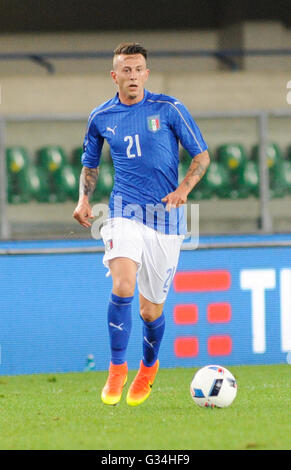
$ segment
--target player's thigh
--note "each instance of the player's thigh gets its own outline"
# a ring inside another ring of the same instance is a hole
[[[137,279],[140,293],[148,300],[156,304],[161,304],[165,302],[167,295],[177,268],[183,236],[166,235],[156,232],[154,236],[149,238],[145,238],[143,247],[142,264],[141,269],[139,270]]]
[[[101,230],[101,233],[105,247],[105,253],[103,259],[103,264],[109,268],[109,262],[115,258],[128,258],[132,260],[140,266],[142,253],[142,239],[139,231],[136,226],[136,222],[134,220],[122,218],[115,218],[107,220]]]

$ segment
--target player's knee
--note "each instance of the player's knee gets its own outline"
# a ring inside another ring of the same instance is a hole
[[[155,308],[151,308],[148,306],[141,306],[140,309],[140,314],[142,318],[145,322],[152,322],[156,320],[161,314],[160,312],[157,312]]]
[[[141,312],[141,316],[143,320],[147,323],[151,322],[155,320],[154,316],[149,313],[144,313],[143,315]]]
[[[125,277],[121,277],[123,278],[118,278],[113,280],[113,293],[121,297],[129,297],[134,295],[135,285],[134,281],[129,278]]]

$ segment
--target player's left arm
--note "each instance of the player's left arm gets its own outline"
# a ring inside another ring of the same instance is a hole
[[[166,210],[179,207],[186,203],[188,195],[197,184],[202,178],[206,172],[210,162],[209,152],[206,150],[197,155],[193,159],[185,177],[175,191],[171,192],[162,199],[163,202],[166,202]]]
[[[168,111],[168,115],[169,125],[176,138],[180,141],[183,146],[193,158],[193,160],[189,168],[185,177],[176,190],[166,195],[161,201],[166,202],[166,210],[178,207],[186,203],[188,195],[193,188],[201,179],[205,173],[210,163],[210,160],[206,143],[197,124],[188,109],[180,102],[176,100],[171,102]]]

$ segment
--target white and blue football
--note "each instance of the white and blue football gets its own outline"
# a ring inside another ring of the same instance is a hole
[[[237,384],[236,380],[229,370],[219,365],[208,365],[198,370],[198,371],[194,376],[190,385],[190,394],[196,404],[202,407],[213,407],[224,408],[230,406],[236,397],[237,391]]]

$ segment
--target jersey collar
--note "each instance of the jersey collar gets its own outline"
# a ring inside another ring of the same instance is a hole
[[[144,95],[143,99],[139,102],[131,105],[127,105],[123,103],[120,102],[118,92],[116,94],[114,98],[114,104],[118,104],[126,108],[134,108],[142,105],[147,99],[149,95],[150,94],[148,90],[144,89]]]

